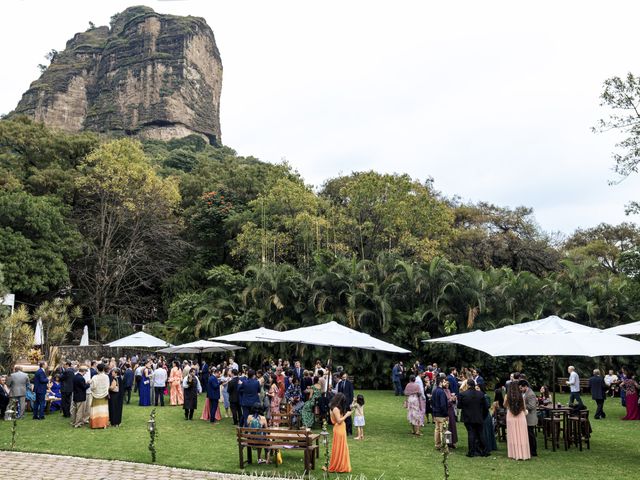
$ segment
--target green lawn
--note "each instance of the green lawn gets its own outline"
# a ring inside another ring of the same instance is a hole
[[[624,422],[619,419],[624,415],[619,399],[605,401],[606,420],[592,421],[594,431],[590,451],[545,451],[539,435],[539,457],[526,462],[518,462],[506,459],[506,444],[499,444],[499,451],[488,458],[466,458],[466,434],[463,426],[459,425],[460,447],[450,458],[451,479],[471,475],[475,478],[508,479],[521,478],[525,479],[626,478],[640,466],[640,422]],[[425,437],[419,438],[410,435],[401,397],[394,397],[390,391],[366,391],[366,438],[364,442],[350,441],[353,474],[363,474],[370,479],[381,477],[390,479],[442,478],[441,456],[433,447],[433,425],[424,426]],[[71,428],[58,412],[41,422],[26,419],[19,422],[17,450],[141,462],[150,462],[146,424],[150,407],[125,406],[123,424],[119,429],[95,430]],[[198,419],[186,423],[181,407],[158,408],[158,463],[171,466],[235,473],[239,472],[237,447],[234,429],[229,418],[216,427]],[[303,469],[301,453],[284,451],[284,464],[278,468],[279,473],[289,472],[301,473]],[[10,449],[10,422],[0,422],[0,449]],[[255,465],[246,471],[273,472],[276,467]],[[592,413],[595,404],[585,396],[585,400]],[[198,418],[204,402],[200,399]],[[320,464],[315,472],[320,476]],[[566,402],[566,395],[558,398]]]

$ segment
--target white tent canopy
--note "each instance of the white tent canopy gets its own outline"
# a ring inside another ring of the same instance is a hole
[[[556,316],[552,316],[544,319],[508,326],[486,332],[476,331],[444,338],[427,340],[429,342],[455,343],[479,350],[494,356],[583,356],[595,357],[609,355],[640,355],[640,342],[629,339],[562,319]]]
[[[171,346],[168,342],[141,331],[107,344],[105,345],[109,347],[116,347],[161,348]]]
[[[89,334],[88,327],[89,326],[85,325],[83,330],[83,334],[80,341],[80,346],[89,346]]]
[[[485,352],[492,356],[586,356],[593,357],[609,355],[640,355],[640,342],[565,320],[556,316],[552,316],[544,319],[508,326],[486,332],[476,331],[425,341],[459,344]],[[555,365],[552,370],[553,382],[553,401],[555,405]]]
[[[640,335],[640,321],[622,325],[620,325],[606,329],[604,331],[611,334],[622,335]]]
[[[205,353],[211,353],[231,351],[242,349],[245,348],[238,346],[224,343],[205,340],[198,340],[196,341],[177,346],[173,346],[159,350],[159,352],[166,353],[198,354]]]
[[[261,327],[260,328],[239,332],[220,336],[211,338],[208,340],[216,340],[234,342],[256,342],[275,343],[279,341],[266,338],[265,337],[277,335],[281,332]]]
[[[410,351],[396,346],[344,326],[333,321],[327,323],[301,328],[283,332],[276,332],[264,336],[265,339],[282,342],[300,343],[321,346],[336,347],[357,348],[395,353],[410,353]]]

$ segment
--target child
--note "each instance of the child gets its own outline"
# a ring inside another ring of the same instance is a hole
[[[353,412],[353,424],[357,429],[357,436],[353,439],[358,440],[364,440],[364,425],[365,427],[364,408],[365,401],[362,394],[359,394],[352,404],[351,408]]]

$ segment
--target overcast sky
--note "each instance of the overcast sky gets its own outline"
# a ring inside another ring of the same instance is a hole
[[[221,107],[222,141],[243,155],[252,155],[271,163],[286,158],[311,185],[320,186],[327,178],[360,170],[407,173],[420,180],[433,176],[436,188],[449,197],[456,195],[467,201],[487,201],[503,206],[531,206],[542,229],[570,233],[576,228],[632,220],[624,215],[624,204],[638,199],[639,176],[612,187],[607,182],[615,179],[611,154],[618,138],[615,134],[595,135],[589,129],[607,112],[598,105],[604,79],[631,71],[640,75],[638,28],[640,1],[452,1],[271,1],[209,0],[101,1],[7,0],[0,6],[0,42],[2,49],[0,76],[0,113],[10,112],[38,73],[37,66],[50,49],[62,50],[67,40],[93,22],[97,25],[107,25],[111,15],[132,5],[145,4],[162,13],[203,16],[214,31],[224,67]]]

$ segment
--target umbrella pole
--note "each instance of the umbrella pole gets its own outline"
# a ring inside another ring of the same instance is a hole
[[[552,399],[553,405],[555,408],[556,402],[556,357],[552,355]]]

